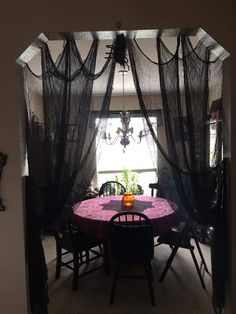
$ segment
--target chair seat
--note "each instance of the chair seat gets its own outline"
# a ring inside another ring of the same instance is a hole
[[[77,232],[73,232],[71,235],[68,231],[68,233],[64,233],[61,239],[61,246],[65,249],[71,252],[76,251],[74,250],[81,252],[79,251],[84,251],[99,245],[103,243],[103,241],[99,241],[99,240],[93,237],[78,231]]]
[[[166,244],[171,246],[175,246],[177,245],[182,248],[190,249],[194,249],[194,246],[192,246],[190,240],[191,240],[190,236],[181,234],[180,232],[172,230],[172,231],[169,232],[161,236],[159,236],[158,240],[158,244]]]

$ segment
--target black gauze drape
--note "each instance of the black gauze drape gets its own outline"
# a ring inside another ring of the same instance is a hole
[[[156,59],[149,58],[139,45],[137,40],[129,40],[128,45],[130,61],[135,85],[141,109],[148,125],[154,141],[158,147],[159,183],[163,196],[171,195],[171,200],[176,202],[184,218],[189,217],[195,222],[205,226],[213,225],[215,236],[212,245],[213,250],[212,259],[213,281],[213,305],[216,313],[220,312],[224,305],[224,292],[226,261],[226,254],[225,249],[222,245],[226,238],[224,233],[220,234],[218,230],[225,230],[225,209],[222,192],[224,185],[224,164],[222,160],[222,121],[218,120],[215,149],[213,154],[215,162],[211,164],[210,147],[210,122],[209,113],[211,101],[221,97],[222,63],[219,59],[211,60],[211,47],[206,47],[200,42],[193,48],[190,39],[184,35],[177,38],[175,51],[170,52],[159,36],[156,42]],[[162,103],[164,131],[162,136],[158,136],[150,122],[150,111],[157,109]],[[219,236],[222,240],[220,245]]]
[[[78,201],[86,191],[90,184],[95,171],[96,163],[96,148],[106,127],[106,118],[108,114],[113,82],[115,62],[112,58],[105,60],[101,69],[96,69],[97,52],[99,48],[99,41],[95,38],[84,61],[81,56],[75,41],[71,40],[66,41],[62,52],[55,64],[52,58],[48,46],[44,43],[41,49],[42,75],[37,76],[26,66],[24,70],[25,94],[27,109],[27,147],[29,174],[26,187],[27,211],[29,212],[28,227],[29,270],[29,279],[35,288],[32,292],[31,300],[36,300],[41,295],[43,281],[45,277],[44,271],[46,267],[42,267],[44,260],[43,251],[37,236],[39,230],[50,228],[55,224],[59,225],[63,223],[68,212],[68,206],[74,201]],[[34,259],[29,258],[33,256],[32,249],[39,255],[39,261],[37,266]],[[34,273],[38,271],[43,275],[35,281]],[[30,228],[33,223],[34,228]],[[41,305],[37,305],[38,310]]]
[[[109,108],[114,72],[114,63],[112,59],[107,60],[100,72],[95,73],[96,59],[98,47],[98,40],[94,40],[90,50],[84,62],[82,60],[74,40],[66,42],[61,56],[55,65],[52,59],[47,44],[42,47],[42,76],[38,77],[34,76],[29,68],[25,67],[25,86],[27,105],[27,145],[30,185],[34,211],[41,226],[51,225],[59,215],[62,207],[72,196],[71,191],[75,190],[77,197],[85,192],[90,183],[94,173],[94,162],[96,147],[105,125],[105,116]],[[99,86],[99,97],[93,96],[93,90]]]

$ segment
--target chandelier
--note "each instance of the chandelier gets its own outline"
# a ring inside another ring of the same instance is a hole
[[[122,93],[123,105],[123,109],[120,113],[120,115],[121,127],[118,127],[116,131],[116,135],[112,137],[110,133],[106,134],[106,132],[104,132],[103,138],[108,145],[115,145],[118,139],[120,140],[120,144],[125,148],[126,148],[126,146],[130,144],[130,137],[138,145],[141,141],[143,136],[145,136],[144,130],[143,132],[142,129],[139,133],[137,140],[136,141],[133,135],[134,130],[132,126],[131,128],[130,125],[131,115],[129,111],[125,110],[125,105],[124,84],[124,77],[128,72],[129,71],[124,68],[119,71],[118,73],[122,75]]]

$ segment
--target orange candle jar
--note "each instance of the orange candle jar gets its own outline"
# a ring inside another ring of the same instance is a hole
[[[122,199],[122,207],[125,209],[131,209],[135,201],[135,198],[133,194],[131,193],[133,192],[125,192]]]

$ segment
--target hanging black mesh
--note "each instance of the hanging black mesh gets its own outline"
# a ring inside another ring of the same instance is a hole
[[[70,207],[66,206],[79,199],[87,189],[90,184],[95,171],[96,163],[96,149],[100,139],[100,135],[104,132],[106,125],[106,118],[108,113],[113,82],[115,63],[114,59],[107,59],[101,71],[95,73],[99,40],[94,40],[86,59],[83,61],[77,48],[75,41],[66,41],[62,54],[54,64],[47,45],[41,47],[42,76],[35,76],[26,65],[24,69],[25,95],[27,107],[27,148],[29,172],[26,188],[26,198],[27,202],[26,215],[26,224],[27,248],[30,294],[31,313],[47,313],[47,277],[45,260],[40,235],[40,230],[51,229],[52,225],[57,228],[61,228],[70,214]],[[93,92],[99,88],[99,96]]]
[[[27,145],[30,181],[28,195],[41,226],[46,226],[51,224],[61,212],[64,205],[76,200],[84,193],[90,184],[96,168],[96,149],[100,136],[104,130],[106,123],[106,116],[109,110],[110,99],[112,90],[115,63],[113,59],[108,59],[99,73],[95,73],[98,44],[98,40],[94,40],[85,61],[82,60],[76,45],[75,41],[66,41],[62,55],[54,65],[47,45],[42,46],[42,76],[35,76],[26,66],[24,71],[25,77],[25,92],[27,103],[27,115],[28,119],[27,136]],[[93,94],[93,90],[99,87],[99,96]]]
[[[159,36],[157,40],[157,60],[153,61],[144,53],[136,41],[129,40],[128,46],[132,72],[141,109],[143,113],[153,139],[159,149],[158,162],[158,182],[163,196],[177,203],[183,219],[188,219],[188,215],[196,222],[204,226],[213,225],[215,234],[212,245],[213,293],[213,304],[215,312],[220,313],[224,305],[224,296],[226,269],[226,243],[227,239],[226,228],[226,213],[224,203],[224,164],[222,160],[222,104],[221,99],[222,95],[222,63],[219,59],[211,60],[211,47],[205,47],[200,41],[194,49],[188,36],[180,36],[176,42],[176,52],[170,52]],[[163,111],[164,131],[155,131],[150,121],[150,111],[157,108],[161,101]],[[213,150],[210,157],[210,130],[214,125],[216,138]],[[217,102],[216,120],[212,119],[212,103]]]
[[[214,168],[210,167],[209,142],[210,133],[209,120],[209,90],[210,66],[221,68],[221,62],[209,63],[210,52],[200,42],[194,51],[188,38],[184,36],[177,40],[175,54],[171,53],[166,47],[160,38],[157,39],[157,46],[158,62],[153,62],[144,55],[135,41],[129,41],[129,51],[133,75],[140,104],[153,138],[159,149],[159,184],[164,196],[171,195],[181,208],[197,221],[205,225],[212,223],[214,216],[214,210],[213,206],[217,197],[217,190],[219,186],[219,177],[222,176],[221,157],[222,146],[218,141],[217,156],[218,163]],[[151,110],[159,107],[162,102],[165,132],[155,132],[149,118]],[[221,72],[218,70],[218,80],[221,80]],[[168,188],[166,181],[172,181]],[[213,91],[218,94],[221,90]],[[150,93],[150,81],[151,85],[152,93]]]

